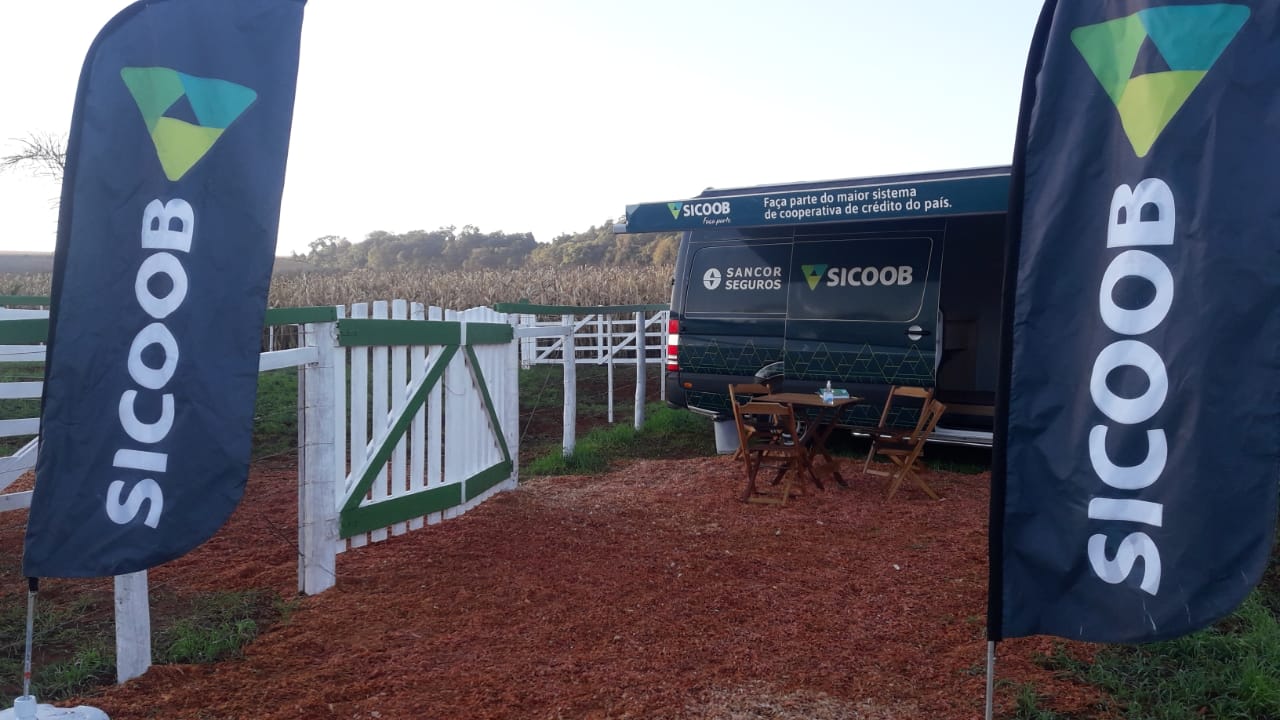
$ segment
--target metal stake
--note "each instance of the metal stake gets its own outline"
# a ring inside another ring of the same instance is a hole
[[[993,720],[993,700],[994,678],[995,656],[995,641],[988,641],[987,646],[987,664],[986,685],[985,720]]]
[[[28,578],[28,596],[26,626],[23,671],[23,697],[30,697],[30,683],[32,672],[32,651],[33,645],[35,604],[38,591],[38,578]]]

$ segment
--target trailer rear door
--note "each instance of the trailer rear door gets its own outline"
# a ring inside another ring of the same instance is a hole
[[[796,238],[791,262],[784,350],[788,379],[821,380],[834,376],[844,383],[900,384],[934,387],[937,354],[939,281],[943,252],[943,231],[939,229]]]

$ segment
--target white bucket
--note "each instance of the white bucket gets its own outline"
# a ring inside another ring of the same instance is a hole
[[[713,421],[715,436],[716,451],[720,454],[732,454],[736,452],[740,443],[735,421],[731,420]]]

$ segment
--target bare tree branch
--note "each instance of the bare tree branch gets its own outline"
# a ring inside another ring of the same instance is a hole
[[[49,177],[59,181],[64,176],[67,139],[65,135],[57,135],[50,133],[33,133],[24,138],[14,140],[19,146],[18,152],[0,157],[0,171],[11,170],[25,170],[38,177]]]

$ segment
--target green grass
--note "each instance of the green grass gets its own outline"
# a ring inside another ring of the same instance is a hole
[[[38,604],[33,632],[36,655],[33,659],[32,690],[38,697],[59,700],[114,680],[114,645],[110,597],[95,597],[90,594],[82,594],[63,600],[41,599]],[[5,698],[20,695],[25,641],[26,602],[0,602],[0,636],[8,641],[0,647],[0,692]]]
[[[1168,641],[1138,645],[1107,645],[1087,665],[1067,655],[1059,645],[1051,655],[1040,659],[1044,667],[1104,689],[1120,711],[1117,716],[1133,720],[1199,720],[1206,717],[1221,720],[1280,720],[1280,620],[1276,617],[1280,604],[1280,564],[1276,563],[1279,547],[1273,549],[1272,562],[1259,585],[1232,615],[1206,629]],[[1034,699],[1020,690],[1018,719],[1055,718],[1051,715],[1037,715]]]
[[[50,700],[55,701],[70,698],[115,680],[114,650],[102,642],[77,649],[73,657],[38,668],[33,678],[32,691],[41,701]]]
[[[560,414],[564,405],[564,386],[562,368],[557,365],[536,365],[519,372],[519,395],[522,415],[532,412]],[[577,408],[579,418],[606,420],[608,413],[608,370],[606,366],[581,365],[575,368]],[[635,366],[614,365],[614,401],[615,421],[630,420],[634,401]],[[653,396],[657,390],[660,376],[656,368],[647,368],[646,381],[649,397]]]
[[[291,451],[297,447],[298,438],[297,411],[298,371],[295,367],[260,373],[255,406],[252,455],[255,459]]]
[[[1197,720],[1204,718],[1251,720],[1275,720],[1280,717],[1280,626],[1263,589],[1253,592],[1233,615],[1211,627],[1170,641],[1134,646],[1107,646],[1088,666],[1060,654],[1046,660],[1049,667],[1069,673],[1106,691],[1125,709],[1123,717],[1135,720]]]
[[[1013,718],[1017,720],[1066,720],[1066,718],[1053,711],[1039,707],[1041,697],[1031,684],[1020,684],[1017,688],[1017,693],[1015,699],[1015,708]]]
[[[1134,720],[1280,720],[1280,626],[1274,609],[1280,599],[1275,592],[1277,569],[1274,562],[1268,577],[1231,616],[1209,628],[1173,640],[1140,645],[1107,645],[1087,664],[1068,655],[1059,644],[1050,656],[1039,658],[1043,667],[1102,689],[1111,699],[1115,712],[1106,715]],[[1021,720],[1067,720],[1065,716],[1041,707],[1043,700],[1032,685],[1023,684],[1016,687],[1014,719]]]
[[[200,596],[190,603],[191,611],[154,635],[155,660],[160,663],[211,663],[225,658],[239,656],[241,649],[258,635],[263,626],[271,624],[283,616],[285,609],[280,600],[273,594],[258,590],[241,592],[224,592]]]
[[[0,363],[0,383],[6,382],[43,381],[43,363]],[[40,412],[40,398],[29,399],[12,399],[0,400],[0,419],[14,419],[38,417]],[[10,455],[28,442],[33,436],[0,438],[0,456]]]
[[[562,369],[558,366],[536,365],[519,373],[519,432],[521,440],[520,457],[522,469],[548,455],[561,453],[564,397]],[[577,422],[579,442],[594,429],[608,426],[608,400],[609,380],[607,367],[583,365],[576,368]],[[631,426],[633,419],[635,383],[635,366],[614,365],[614,421],[617,426]],[[658,397],[660,386],[660,375],[657,368],[649,367],[646,373],[647,397],[651,402]],[[604,467],[599,460],[591,457],[588,449],[580,452],[581,457],[569,460],[586,473]]]
[[[96,590],[42,590],[38,599],[34,637],[32,692],[43,701],[57,701],[84,694],[115,681],[114,613],[110,585]],[[153,661],[157,664],[186,663],[207,663],[235,656],[264,629],[287,618],[291,608],[272,591],[254,590],[239,592],[220,592],[181,597],[155,590],[152,597]],[[0,602],[0,637],[8,641],[0,647],[0,697],[20,696],[25,635],[26,605],[11,594],[10,601]]]
[[[714,440],[710,421],[686,411],[672,409],[660,403],[649,403],[646,408],[646,418],[640,431],[636,431],[631,424],[619,424],[590,431],[577,440],[574,453],[566,457],[559,447],[526,464],[522,472],[528,476],[547,475],[590,474],[606,471],[613,461],[635,458],[702,456],[715,454]]]

